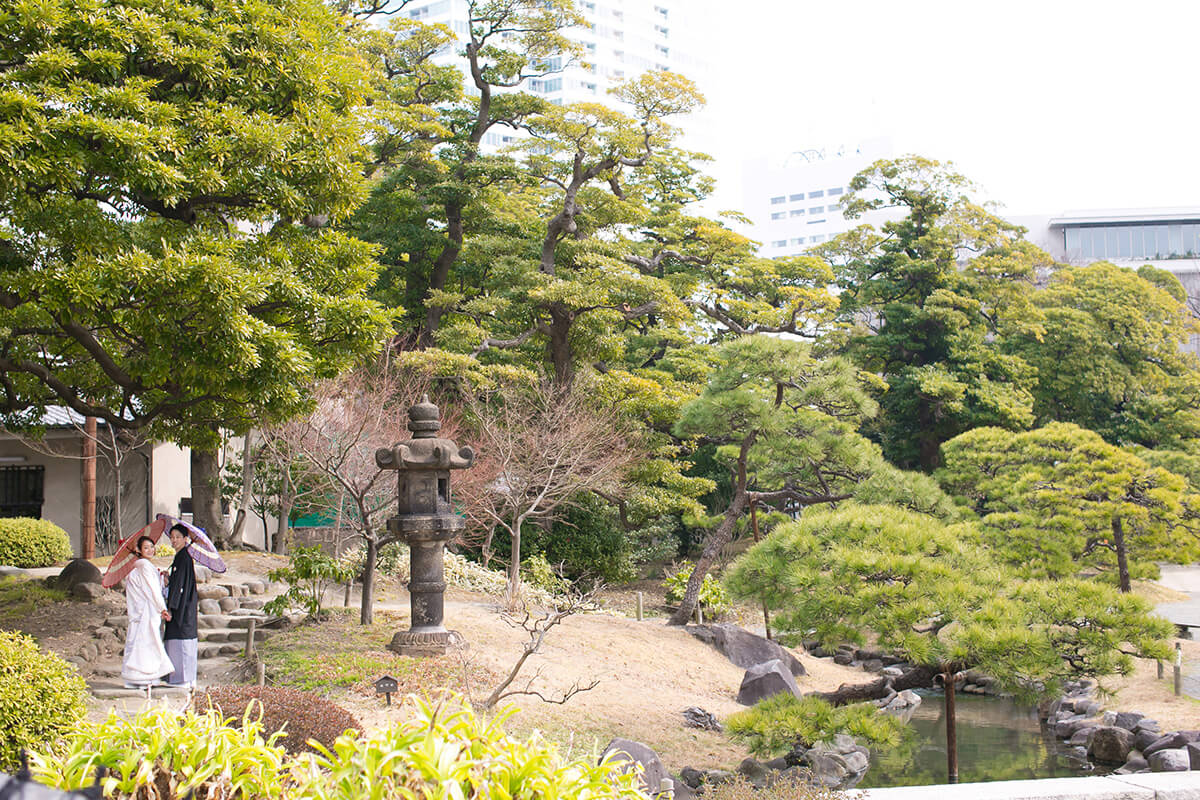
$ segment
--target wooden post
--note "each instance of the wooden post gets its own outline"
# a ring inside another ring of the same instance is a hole
[[[756,511],[757,501],[751,499],[750,506],[754,543],[760,542],[760,534]],[[764,601],[763,608],[765,638],[771,641],[772,635],[770,626],[769,613],[766,603]]]
[[[254,652],[254,642],[256,630],[256,621],[254,618],[250,618],[247,630],[247,637],[245,651],[245,657],[250,658]]]
[[[1175,642],[1176,654],[1174,666],[1174,694],[1179,697],[1182,693],[1182,660],[1181,643]]]
[[[955,685],[956,675],[948,670],[943,673],[945,697],[946,729],[947,762],[948,772],[948,784],[958,784],[958,770],[955,705]]]
[[[704,619],[703,614],[702,607],[699,601],[697,601],[694,612],[694,619],[697,624],[704,624]]]
[[[1160,681],[1164,676],[1164,668],[1163,663],[1160,659],[1156,659],[1157,673],[1157,677]]]
[[[82,497],[81,520],[81,557],[86,559],[95,558],[96,520],[96,476],[97,454],[97,417],[89,416],[85,418],[82,445]],[[120,520],[116,520],[117,536],[121,535]]]
[[[257,662],[257,686],[265,686],[265,662]]]
[[[351,580],[346,582],[343,606],[349,609],[351,602],[351,594],[352,592],[353,580]]]
[[[643,621],[644,605],[644,601],[643,592],[639,591],[636,594],[636,618],[638,622]]]

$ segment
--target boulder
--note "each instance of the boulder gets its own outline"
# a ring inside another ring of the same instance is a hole
[[[670,777],[666,769],[654,750],[642,743],[622,738],[614,738],[607,746],[601,755],[600,761],[607,759],[624,762],[623,771],[628,772],[635,769],[634,764],[640,765],[642,769],[640,779],[644,790],[652,794],[657,793],[663,779]]]
[[[266,591],[266,587],[264,583],[260,581],[248,581],[245,585],[249,593],[255,595],[264,594]]]
[[[1075,716],[1069,719],[1057,722],[1055,726],[1055,732],[1058,738],[1067,739],[1071,738],[1075,732],[1082,728],[1091,727],[1098,727],[1099,723],[1098,719],[1080,716]]]
[[[1102,710],[1100,703],[1092,699],[1089,699],[1082,702],[1076,702],[1076,711],[1079,713],[1089,717],[1098,715]]]
[[[208,599],[217,600],[230,596],[227,587],[216,584],[202,584],[197,587],[199,597],[202,601]]]
[[[1189,731],[1178,731],[1161,736],[1141,750],[1148,759],[1154,753],[1166,749],[1183,749],[1188,743],[1196,741],[1200,736],[1197,732]]]
[[[689,707],[683,711],[684,722],[685,726],[695,728],[719,732],[722,730],[722,726],[713,714],[698,707]]]
[[[906,689],[896,694],[888,703],[884,710],[893,711],[918,707],[922,701],[921,696],[912,690]]]
[[[1086,748],[1088,740],[1090,739],[1092,732],[1096,729],[1097,725],[1078,728],[1071,736],[1067,743],[1072,746],[1082,746]]]
[[[1071,746],[1060,752],[1063,757],[1071,761],[1079,763],[1087,763],[1087,750],[1085,746],[1080,745],[1078,746]]]
[[[1132,731],[1138,723],[1146,716],[1137,712],[1118,712],[1115,719],[1114,726],[1122,728]]]
[[[849,666],[853,664],[854,660],[851,654],[844,651],[835,652],[833,659],[834,663],[844,666]]]
[[[219,615],[222,611],[219,600],[203,599],[199,601],[198,608],[199,613],[203,615]]]
[[[238,598],[230,596],[231,597],[223,597],[217,601],[220,611],[225,612],[231,612],[238,609],[241,606]]]
[[[690,766],[684,766],[680,772],[681,781],[692,789],[698,789],[704,784],[705,773]]]
[[[1161,734],[1157,731],[1143,730],[1135,731],[1134,748],[1139,751],[1143,751],[1161,738]]]
[[[883,665],[882,659],[871,659],[863,661],[863,668],[865,671],[878,673],[883,671]]]
[[[203,584],[208,582],[211,580],[213,573],[209,568],[201,564],[195,564],[194,567],[195,579],[198,584]]]
[[[1135,733],[1139,731],[1160,731],[1160,724],[1157,720],[1146,718],[1144,718],[1137,723],[1134,729]]]
[[[1200,743],[1193,742],[1187,744],[1184,749],[1189,755],[1190,770],[1196,771],[1200,770]]]
[[[86,559],[78,558],[69,562],[58,575],[54,582],[56,587],[69,593],[78,585],[87,583],[102,584],[102,574],[99,568]]]
[[[782,692],[790,692],[799,698],[800,692],[791,673],[780,659],[773,659],[764,663],[753,666],[746,670],[737,695],[737,702],[743,705],[753,705],[761,700]]]
[[[752,633],[732,623],[719,623],[702,625],[688,625],[685,629],[699,640],[714,647],[734,664],[745,669],[776,659],[781,660],[793,676],[805,675],[806,671],[800,661],[790,652],[775,642]]]
[[[1151,772],[1181,772],[1190,770],[1190,761],[1188,751],[1182,748],[1160,750],[1147,757]]]
[[[869,765],[869,751],[864,747],[855,743],[852,737],[840,733],[834,737],[832,742],[819,743],[804,754],[803,761],[812,771],[813,782],[832,788],[843,789],[851,788],[861,781]]]
[[[1122,727],[1112,726],[1101,726],[1095,730],[1088,745],[1088,752],[1093,760],[1105,763],[1116,764],[1122,764],[1126,761],[1133,746],[1134,735],[1128,730]]]
[[[736,772],[741,775],[757,789],[765,788],[770,772],[769,768],[752,757],[747,757],[736,767]]]
[[[24,569],[7,565],[0,565],[0,577],[11,577],[15,576],[18,577],[26,575],[27,571]]]
[[[1128,759],[1123,766],[1115,772],[1119,774],[1132,774],[1149,769],[1149,765],[1145,758],[1137,751],[1132,751]]]
[[[85,582],[81,583],[76,583],[72,588],[70,593],[75,598],[86,601],[93,601],[102,598],[107,590],[98,582]]]

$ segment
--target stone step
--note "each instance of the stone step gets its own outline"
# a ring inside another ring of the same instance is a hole
[[[249,631],[244,628],[221,628],[217,629],[207,629],[199,631],[199,642],[204,643],[245,643]],[[267,629],[255,629],[255,642],[261,642],[275,635],[278,631]]]

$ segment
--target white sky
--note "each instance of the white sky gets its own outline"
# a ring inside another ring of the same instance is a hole
[[[1200,86],[1200,0],[1143,0],[1139,2],[1034,0],[697,0],[696,12],[711,1],[713,10],[688,19],[712,37],[712,75],[695,75],[709,101],[707,110],[687,127],[704,124],[686,143],[718,158],[709,171],[719,179],[718,206],[741,207],[740,159],[884,136],[891,138],[896,151],[952,161],[981,187],[976,199],[998,201],[1007,214],[1058,213],[1068,209],[1200,205]]]

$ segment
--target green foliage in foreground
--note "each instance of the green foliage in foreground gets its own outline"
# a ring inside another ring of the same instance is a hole
[[[50,566],[71,558],[72,550],[69,537],[65,530],[50,521],[38,519],[17,517],[0,519],[0,564],[24,568],[38,568]]]
[[[897,717],[881,712],[870,704],[856,704],[836,707],[817,697],[798,698],[786,692],[762,700],[751,708],[738,712],[727,719],[726,728],[733,737],[745,743],[753,754],[760,756],[775,756],[790,750],[797,742],[808,748],[818,742],[832,739],[835,734],[844,733],[871,744],[897,745],[906,730],[905,724]]]
[[[61,752],[35,754],[33,760],[36,779],[61,790],[89,787],[97,766],[108,766],[113,772],[104,780],[105,796],[120,799],[154,796],[177,798],[193,793],[198,797],[288,798],[292,800],[384,800],[420,797],[471,798],[625,798],[637,800],[636,776],[622,773],[615,765],[566,760],[555,745],[535,735],[521,741],[504,732],[504,714],[488,721],[478,718],[460,699],[450,697],[433,704],[410,698],[412,714],[392,727],[364,735],[348,733],[317,755],[288,756],[273,738],[264,739],[260,724],[248,713],[235,728],[214,711],[178,713],[164,708],[147,709],[131,721],[112,715],[102,723],[81,726]]]
[[[83,679],[73,667],[55,654],[42,651],[31,637],[17,632],[0,631],[0,771],[10,773],[15,771],[19,763],[19,750],[47,747],[68,733],[84,717],[86,689]]]

